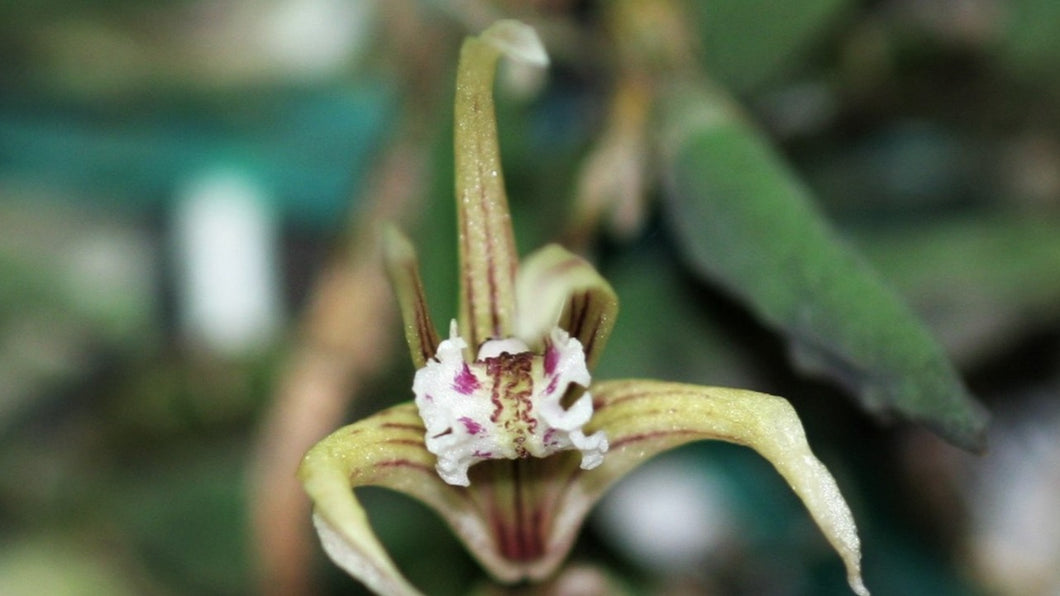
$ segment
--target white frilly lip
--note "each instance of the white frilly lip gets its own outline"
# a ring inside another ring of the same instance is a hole
[[[438,458],[436,469],[446,483],[462,486],[469,486],[468,470],[473,464],[490,459],[514,459],[521,456],[546,457],[560,451],[573,449],[582,452],[582,469],[590,469],[601,464],[608,447],[606,436],[601,431],[587,436],[582,429],[594,414],[591,395],[587,391],[568,409],[560,402],[571,383],[587,388],[590,378],[581,343],[560,328],[554,328],[545,342],[545,354],[531,353],[531,372],[532,386],[529,398],[529,430],[511,431],[503,423],[513,415],[517,405],[514,396],[494,395],[496,379],[487,373],[488,361],[504,354],[518,355],[531,352],[524,342],[512,338],[484,341],[474,362],[465,362],[463,356],[467,343],[458,335],[456,321],[451,324],[450,337],[439,344],[435,357],[416,373],[413,384],[416,405],[426,428],[425,447]]]

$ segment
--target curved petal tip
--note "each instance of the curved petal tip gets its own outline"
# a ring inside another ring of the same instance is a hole
[[[533,28],[517,20],[505,19],[494,23],[479,36],[481,40],[490,44],[512,59],[527,63],[532,65],[544,67],[549,64],[549,58],[542,41]]]

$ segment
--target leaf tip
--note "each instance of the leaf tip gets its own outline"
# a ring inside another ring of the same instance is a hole
[[[956,446],[977,455],[985,455],[988,450],[988,430],[990,419],[988,409],[969,395],[964,401],[964,407],[958,410],[953,419],[945,419],[938,421],[928,421],[926,425],[947,441]]]

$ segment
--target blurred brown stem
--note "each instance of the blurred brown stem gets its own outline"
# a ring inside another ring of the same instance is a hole
[[[317,547],[311,530],[309,502],[294,474],[305,452],[317,441],[341,425],[343,417],[365,382],[380,369],[401,334],[395,332],[396,310],[381,262],[378,235],[381,221],[394,221],[410,226],[424,194],[429,149],[440,129],[436,99],[448,96],[448,86],[440,84],[446,53],[437,49],[452,47],[437,28],[428,26],[410,3],[388,3],[383,39],[388,40],[382,51],[386,68],[398,72],[405,102],[400,118],[402,126],[380,160],[365,194],[368,209],[360,211],[345,245],[324,268],[317,278],[284,368],[276,385],[274,400],[264,420],[249,476],[251,542],[258,564],[259,594],[280,596],[315,593],[312,574]]]

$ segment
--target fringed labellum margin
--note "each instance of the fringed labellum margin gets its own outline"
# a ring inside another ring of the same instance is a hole
[[[608,443],[602,431],[588,437],[581,431],[593,413],[591,394],[585,393],[568,409],[560,403],[571,382],[587,388],[590,378],[581,344],[562,329],[555,328],[546,340],[543,354],[535,354],[519,339],[489,340],[482,344],[474,362],[465,362],[462,355],[467,344],[458,336],[455,321],[449,338],[439,345],[436,358],[418,371],[413,384],[416,404],[426,427],[425,447],[438,457],[437,471],[447,483],[468,487],[468,468],[478,462],[493,459],[543,458],[562,450],[576,449],[582,452],[582,469],[591,469],[601,464]]]

